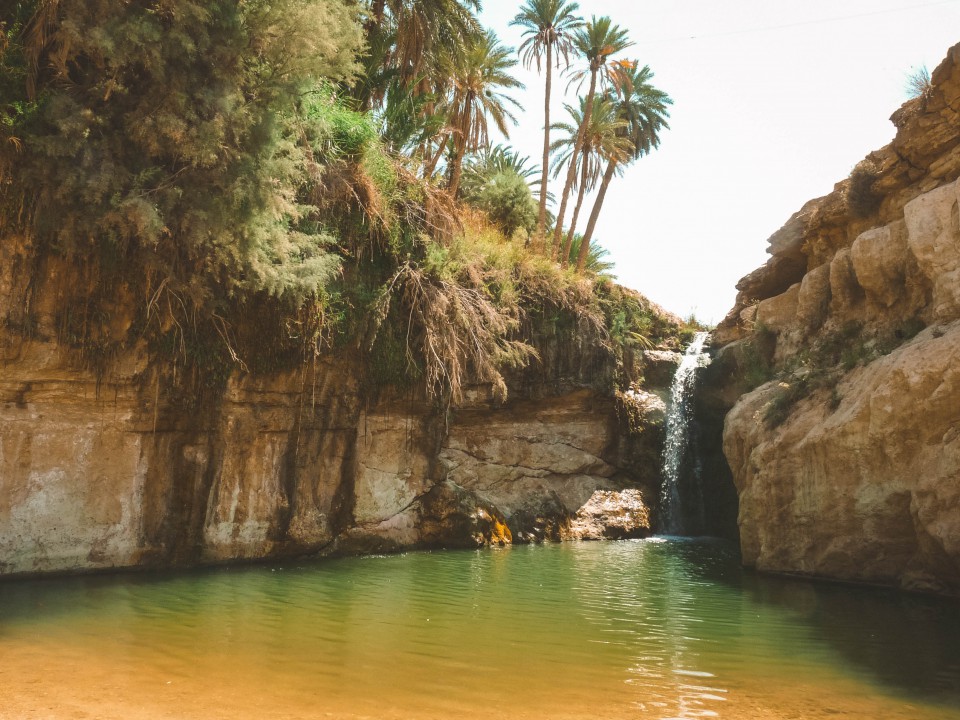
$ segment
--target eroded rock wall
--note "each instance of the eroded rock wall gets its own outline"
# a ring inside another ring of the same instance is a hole
[[[517,379],[506,404],[496,402],[487,386],[474,387],[462,408],[440,408],[417,393],[365,393],[355,357],[334,355],[286,371],[235,374],[216,392],[196,390],[140,340],[95,369],[64,337],[65,286],[77,280],[78,270],[51,262],[35,267],[24,241],[0,242],[0,571],[0,575],[133,567],[161,567],[313,554],[380,552],[416,547],[466,547],[547,539],[625,537],[650,531],[649,507],[659,476],[662,406],[653,395],[633,409],[633,432],[624,432],[624,401],[612,392],[613,359],[596,347],[546,349],[546,364]],[[100,332],[125,336],[131,324],[122,294]]]
[[[724,447],[740,496],[740,532],[744,561],[762,570],[805,573],[834,578],[891,584],[906,588],[960,593],[960,321],[927,329],[895,352],[848,372],[832,390],[821,389],[800,401],[783,424],[772,429],[764,419],[769,404],[777,400],[778,382],[770,383],[743,397],[727,417]]]
[[[724,421],[723,449],[739,494],[739,527],[745,564],[764,570],[879,583],[957,594],[960,588],[960,338],[960,44],[934,72],[931,90],[893,115],[899,132],[892,144],[870,156],[861,175],[841,182],[831,194],[808,203],[770,240],[771,261],[741,281],[738,302],[714,336],[721,348],[713,368],[713,396],[735,404]]]

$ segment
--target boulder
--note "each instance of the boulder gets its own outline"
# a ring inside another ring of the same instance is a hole
[[[800,285],[797,302],[796,318],[804,333],[808,334],[817,330],[823,325],[827,315],[831,298],[830,283],[830,264],[824,264],[812,270],[805,275]]]
[[[667,388],[671,386],[674,375],[682,360],[681,353],[671,351],[649,350],[643,353],[644,360],[643,369],[644,378],[648,387]]]
[[[420,519],[418,523],[419,544],[429,547],[473,548],[494,544],[503,545],[512,543],[512,535],[505,518],[496,507],[482,500],[472,493],[450,481],[444,481],[433,488],[422,499],[420,505]]]
[[[566,537],[574,539],[622,539],[648,537],[651,531],[649,511],[639,490],[630,489],[619,491],[595,491],[587,502],[577,511],[566,532]]]
[[[886,308],[890,307],[903,297],[908,258],[907,234],[905,221],[899,221],[864,232],[856,239],[851,247],[851,261],[859,284],[865,291],[867,298]]]
[[[766,264],[741,279],[736,286],[743,301],[744,306],[752,303],[779,295],[783,293],[794,284],[800,282],[806,271],[806,260],[792,255],[786,256],[777,255],[769,259]]]
[[[907,204],[904,211],[910,250],[915,257],[920,269],[930,280],[933,286],[933,316],[940,320],[949,320],[960,316],[960,218],[958,214],[958,193],[960,182],[953,182],[916,198]]]
[[[800,291],[800,283],[795,283],[784,293],[762,301],[757,307],[756,320],[757,325],[775,331],[783,331],[794,325],[796,321]]]
[[[837,252],[830,264],[829,274],[830,290],[830,313],[834,318],[841,319],[847,318],[864,297],[863,290],[859,284],[854,268],[849,247]]]

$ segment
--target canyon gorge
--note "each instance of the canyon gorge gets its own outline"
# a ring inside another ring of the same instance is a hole
[[[406,548],[465,547],[549,540],[642,537],[657,529],[665,412],[680,346],[616,354],[595,335],[557,334],[545,326],[526,330],[539,359],[507,374],[507,397],[478,379],[458,405],[438,403],[415,387],[367,391],[355,351],[332,349],[296,367],[231,373],[216,389],[193,394],[180,369],[133,332],[135,300],[121,288],[97,323],[105,340],[127,339],[122,350],[94,362],[69,335],[72,289],[85,282],[82,272],[55,257],[39,256],[27,237],[7,237],[0,253],[0,575],[196,565],[292,556],[394,552]],[[895,112],[896,139],[870,155],[830,195],[807,202],[770,240],[770,261],[738,283],[739,300],[709,340],[712,364],[700,373],[697,415],[707,533],[739,538],[744,564],[757,570],[878,584],[949,594],[960,590],[960,44],[933,73],[930,89]],[[657,309],[667,325],[681,321]]]

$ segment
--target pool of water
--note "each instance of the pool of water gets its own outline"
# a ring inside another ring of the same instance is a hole
[[[777,719],[781,718],[960,719],[960,604],[889,592],[760,577],[740,570],[734,549],[717,541],[657,540],[529,546],[471,552],[440,552],[212,570],[168,575],[124,575],[0,583],[0,718],[198,719],[325,718],[431,719],[436,718],[682,718]]]

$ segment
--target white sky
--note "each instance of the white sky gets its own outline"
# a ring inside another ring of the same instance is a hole
[[[809,199],[826,194],[869,152],[891,141],[895,130],[888,118],[906,99],[906,76],[924,64],[932,71],[960,37],[960,0],[659,0],[580,0],[580,15],[608,15],[628,31],[635,45],[622,55],[649,65],[655,74],[654,84],[672,96],[671,129],[662,133],[660,149],[641,159],[610,186],[595,236],[611,253],[620,282],[637,289],[670,310],[684,316],[694,311],[701,321],[718,322],[734,304],[736,280],[766,261],[766,239]],[[527,87],[514,95],[526,108],[508,142],[538,164],[542,147],[543,78],[518,66],[517,75]],[[521,0],[485,0],[482,19],[510,47],[520,46],[520,29],[508,26]],[[553,119],[561,117],[565,79],[554,83]],[[561,186],[557,180],[550,188],[559,197]]]

